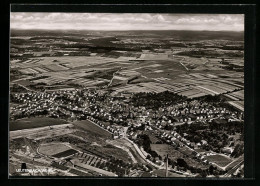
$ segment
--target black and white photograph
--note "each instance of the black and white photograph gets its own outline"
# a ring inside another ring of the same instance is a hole
[[[244,38],[245,18],[243,14],[148,13],[104,13],[82,12],[14,12],[10,11],[10,73],[9,84],[10,88],[9,111],[9,177],[16,177],[131,177],[194,178],[244,178],[244,51]]]

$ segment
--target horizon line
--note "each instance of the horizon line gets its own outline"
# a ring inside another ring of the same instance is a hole
[[[10,30],[25,30],[23,31],[30,30],[36,30],[38,31],[42,30],[47,31],[45,30],[50,31],[202,31],[219,32],[244,32],[244,30],[239,31],[235,30],[196,30],[180,29],[162,29],[158,30],[154,29],[146,30],[137,30],[133,29],[123,30],[99,30],[93,29],[95,30],[87,29],[41,29],[43,28],[39,29],[35,28],[36,29],[30,29],[14,28],[10,28]]]

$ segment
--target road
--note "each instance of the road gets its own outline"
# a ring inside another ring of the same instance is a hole
[[[196,86],[207,91],[211,92],[215,94],[219,94],[219,93],[210,89],[205,88],[205,87],[200,86]]]
[[[160,166],[155,164],[147,159],[146,158],[137,145],[133,142],[127,138],[125,137],[126,138],[122,138],[126,140],[133,145],[135,149],[138,153],[141,158],[147,163],[153,166],[154,167],[158,168],[159,169],[165,168],[163,167],[165,166]]]
[[[185,58],[184,56],[179,62],[188,72],[189,70],[182,62]]]
[[[19,86],[31,92],[40,92],[38,91],[37,91],[30,89],[27,87],[23,85],[19,84],[18,83]]]
[[[165,166],[160,166],[155,164],[149,160],[147,159],[146,158],[138,146],[133,142],[127,138],[123,138],[125,139],[132,144],[142,159],[148,163],[148,164],[152,165],[152,166],[157,168],[160,169],[165,169]],[[176,173],[184,175],[193,176],[195,175],[193,175],[185,172],[177,171],[173,170],[175,169],[168,168],[168,170],[174,171]]]
[[[123,69],[121,67],[120,69],[113,73],[113,75],[112,79],[111,79],[109,84],[107,85],[108,87],[112,84],[114,77],[115,73],[119,72],[119,71]]]
[[[11,82],[12,83],[14,83],[18,81],[31,79],[33,77],[24,77],[26,78],[17,79]]]
[[[235,174],[235,172],[238,168],[244,164],[244,159],[241,160],[234,166],[229,170],[228,171],[223,177],[230,177],[234,172]]]

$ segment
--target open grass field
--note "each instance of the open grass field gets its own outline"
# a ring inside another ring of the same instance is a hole
[[[221,155],[213,155],[211,156],[207,156],[206,158],[208,161],[213,162],[219,165],[220,166],[225,166],[231,162],[233,161],[229,158]]]
[[[35,117],[33,118],[25,118],[9,122],[9,130],[12,131],[26,129],[42,127],[56,125],[64,124],[68,123],[64,120],[54,118],[42,117]]]
[[[41,57],[42,60],[39,62],[37,63],[43,65],[58,64],[67,64],[65,65],[69,68],[73,68],[82,66],[87,65],[93,65],[106,63],[111,61],[115,61],[117,60],[113,58],[92,56],[57,56],[53,57]],[[56,60],[59,62],[54,62],[52,61]]]
[[[58,154],[62,152],[64,152],[71,149],[72,148],[70,148],[64,144],[60,143],[50,143],[46,144],[41,144],[41,146],[39,148],[39,152],[46,155],[51,156],[57,155]]]
[[[112,134],[96,125],[90,121],[88,120],[84,120],[82,121],[77,121],[73,122],[73,125],[86,131],[94,134],[98,136],[106,137],[107,138],[111,138],[112,136]]]

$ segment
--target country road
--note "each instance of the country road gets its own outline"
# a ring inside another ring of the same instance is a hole
[[[113,73],[113,75],[112,79],[111,79],[109,84],[107,85],[108,87],[112,84],[114,77],[115,73],[119,72],[119,71],[123,69],[121,67],[120,69]]]
[[[242,164],[243,166],[244,160],[241,161],[236,165],[229,170],[223,177],[230,177]]]
[[[179,62],[188,72],[189,70],[182,62],[185,58],[184,56]]]

